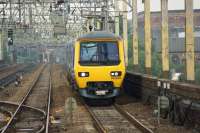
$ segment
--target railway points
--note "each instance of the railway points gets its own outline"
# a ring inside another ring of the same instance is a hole
[[[3,133],[181,133],[200,133],[200,0],[165,0],[0,0],[0,132]]]

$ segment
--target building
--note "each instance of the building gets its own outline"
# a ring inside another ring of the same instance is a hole
[[[169,31],[169,46],[170,58],[175,64],[184,63],[185,63],[185,15],[185,10],[170,10],[168,13],[169,19],[168,17]],[[161,54],[161,12],[151,12],[151,16],[152,42],[152,47],[153,52],[157,52],[157,53]],[[194,31],[195,49],[195,55],[197,63],[200,63],[200,9],[196,9],[195,11],[194,9]],[[142,46],[144,43],[144,12],[140,12],[138,15],[138,23],[139,39]]]

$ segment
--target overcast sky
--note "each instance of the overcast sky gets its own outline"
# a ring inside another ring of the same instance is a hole
[[[184,3],[185,0],[168,0],[168,9],[171,10],[183,10],[185,6]],[[162,0],[150,0],[151,6],[151,11],[159,11],[161,10],[160,1]],[[143,5],[142,0],[137,0],[138,8],[138,12],[144,11],[144,3]],[[200,0],[193,0],[194,9],[200,9]],[[132,12],[129,12],[128,15],[128,19],[131,19],[132,17]],[[118,4],[121,5],[120,8],[121,9],[123,9],[122,6],[124,4]],[[130,8],[129,9],[130,11]]]
[[[168,0],[168,2],[169,10],[173,10],[184,9],[184,1],[186,0]],[[162,0],[150,0],[151,2],[151,11],[159,11],[161,7],[160,6],[160,1]],[[142,4],[142,0],[138,0],[138,10],[139,12],[144,10],[144,5]],[[200,9],[200,0],[193,0],[194,2],[194,9]]]

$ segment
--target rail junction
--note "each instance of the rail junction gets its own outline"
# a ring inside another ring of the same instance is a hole
[[[155,0],[0,0],[0,133],[77,133],[81,132],[92,133],[181,133],[200,133],[200,11],[200,0]]]

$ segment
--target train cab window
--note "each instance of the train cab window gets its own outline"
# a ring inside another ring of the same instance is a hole
[[[119,51],[117,42],[82,42],[80,45],[80,62],[79,60],[80,65],[118,65],[120,63],[119,58]]]

